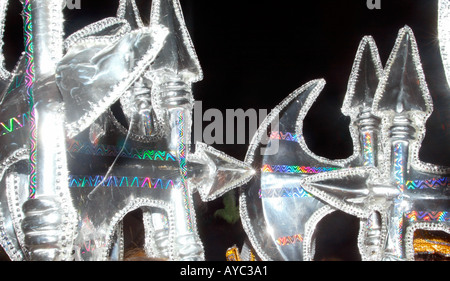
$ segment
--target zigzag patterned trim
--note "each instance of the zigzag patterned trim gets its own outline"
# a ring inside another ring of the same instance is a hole
[[[273,131],[270,134],[269,138],[272,139],[284,140],[289,141],[298,142],[302,139],[302,135],[298,134],[294,134],[289,132]]]
[[[98,175],[94,176],[83,176],[69,175],[69,188],[76,188],[95,187],[99,186],[108,187],[143,187],[165,189],[177,187],[179,186],[176,181],[170,180],[161,179],[145,177],[128,177],[112,176],[106,177]]]
[[[98,156],[108,156],[115,157],[119,155],[122,157],[138,159],[144,160],[163,161],[176,161],[176,157],[171,153],[166,151],[150,150],[141,149],[133,148],[129,149],[125,148],[121,151],[123,148],[111,145],[94,145],[90,143],[82,143],[76,140],[69,140],[67,143],[67,148],[68,152],[77,153],[88,154]]]
[[[274,198],[293,197],[303,198],[308,197],[312,197],[312,195],[300,187],[283,187],[283,188],[261,189],[259,192],[259,198]]]
[[[408,213],[407,212],[406,217],[410,222],[425,221],[446,222],[450,222],[450,216],[449,212],[445,211],[439,212],[433,211],[429,212],[423,211],[412,211]]]
[[[261,172],[266,173],[288,173],[309,174],[315,174],[325,172],[332,171],[340,169],[341,168],[333,167],[315,167],[299,166],[277,165],[270,165],[266,164],[261,168]]]
[[[406,188],[414,190],[415,189],[424,189],[433,188],[446,187],[450,187],[450,178],[446,177],[442,177],[444,178],[435,178],[427,180],[406,181]]]
[[[23,127],[28,124],[29,118],[29,113],[25,113],[21,114],[16,117],[10,118],[8,121],[4,122],[0,122],[0,136],[2,136],[10,133]]]
[[[283,237],[278,238],[276,241],[277,244],[281,246],[291,245],[292,244],[296,243],[303,242],[303,236],[300,234],[295,234],[295,235]]]

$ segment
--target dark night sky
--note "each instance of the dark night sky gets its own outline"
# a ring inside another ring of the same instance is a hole
[[[312,79],[325,78],[327,85],[310,111],[305,121],[305,138],[312,151],[319,155],[334,159],[348,157],[353,153],[348,128],[348,120],[340,111],[355,54],[363,35],[372,35],[377,43],[383,64],[387,61],[399,29],[406,25],[412,27],[417,40],[427,82],[435,105],[435,109],[427,124],[427,135],[423,143],[420,155],[423,161],[450,166],[449,130],[450,122],[450,97],[439,55],[437,36],[437,0],[381,0],[381,10],[368,10],[365,0],[351,0],[279,1],[256,0],[224,1],[220,0],[181,0],[185,18],[204,72],[204,79],[194,85],[194,98],[203,102],[203,111],[214,107],[225,113],[225,109],[271,109],[297,88]],[[203,221],[200,226],[201,235],[205,240],[208,258],[212,260],[223,260],[226,248],[235,243],[241,246],[243,234],[239,223],[231,226],[211,216],[212,211],[221,207],[221,198],[201,207],[198,215]],[[103,0],[81,0],[81,10],[66,11],[66,33],[70,34],[87,24],[115,14],[119,1]],[[8,17],[5,50],[6,61],[10,68],[14,64],[22,44],[21,25],[13,22],[19,20],[20,1],[13,1]],[[245,157],[248,143],[241,145],[226,144],[213,146],[241,160]],[[144,19],[148,19],[151,1],[137,0]],[[343,259],[354,259],[354,255],[348,257],[345,250],[337,254]],[[222,237],[224,229],[233,229],[229,237]],[[355,224],[353,219],[343,216],[344,223]],[[206,239],[206,230],[214,238]],[[353,240],[338,243],[357,243]]]

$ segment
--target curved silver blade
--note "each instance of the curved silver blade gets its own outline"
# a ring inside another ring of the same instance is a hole
[[[306,226],[313,228],[320,218],[331,211],[328,207],[305,191],[300,184],[301,179],[308,175],[339,168],[343,163],[337,163],[315,155],[308,149],[302,135],[303,119],[325,84],[325,80],[314,80],[304,85],[290,95],[271,112],[261,125],[251,144],[246,157],[246,162],[252,165],[258,174],[242,189],[240,199],[240,207],[242,222],[251,242],[257,253],[263,260],[301,260],[310,258],[311,253],[304,253],[304,245],[312,243],[313,233]],[[311,217],[318,218],[316,222],[309,221]],[[269,125],[271,128],[267,136]]]

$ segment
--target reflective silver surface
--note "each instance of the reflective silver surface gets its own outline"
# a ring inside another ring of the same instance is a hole
[[[323,217],[338,209],[361,219],[358,243],[362,260],[414,260],[413,236],[415,230],[420,229],[433,231],[438,230],[450,233],[450,227],[447,216],[450,206],[447,180],[450,173],[449,168],[426,163],[419,160],[418,153],[425,131],[425,123],[432,110],[432,103],[421,65],[417,47],[412,30],[408,27],[401,29],[385,70],[382,67],[374,40],[370,37],[364,37],[358,50],[350,78],[342,112],[351,117],[350,130],[353,141],[354,154],[347,159],[330,161],[313,154],[306,145],[302,136],[303,119],[323,86],[325,81],[317,80],[309,82],[287,97],[265,120],[251,144],[246,161],[261,172],[242,189],[241,202],[241,212],[245,229],[256,252],[264,260],[314,260],[316,225]],[[272,125],[268,138],[266,134],[268,126],[278,116],[279,126]],[[276,153],[261,153],[261,148],[269,148],[277,147]]]
[[[193,192],[200,191],[203,200],[212,200],[251,178],[253,174],[251,167],[203,144],[198,144],[194,152],[190,152],[190,137],[193,99],[192,84],[202,79],[202,72],[184,21],[178,0],[153,0],[149,27],[143,24],[134,0],[120,0],[117,16],[98,21],[72,34],[63,43],[59,27],[63,24],[61,2],[54,0],[33,0],[33,25],[37,25],[35,37],[37,66],[35,89],[38,156],[36,198],[28,199],[27,193],[18,193],[19,185],[27,186],[27,171],[7,168],[30,155],[30,128],[24,128],[24,135],[10,134],[11,142],[1,148],[13,146],[17,152],[11,155],[1,154],[2,172],[10,178],[16,174],[22,181],[8,186],[9,194],[1,194],[1,209],[2,237],[9,255],[16,260],[119,260],[124,257],[122,220],[130,212],[139,208],[143,211],[145,234],[145,250],[148,256],[176,260],[204,260],[203,244],[197,230],[193,196]],[[1,114],[8,116],[29,107],[25,88],[11,86],[12,91],[18,92],[14,100],[4,93],[2,100],[16,106],[1,107]],[[20,75],[25,63],[23,59],[14,76]],[[50,64],[40,63],[48,59]]]

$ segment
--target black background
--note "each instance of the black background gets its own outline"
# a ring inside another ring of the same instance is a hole
[[[321,156],[333,159],[346,158],[352,154],[352,146],[348,129],[349,119],[340,112],[355,54],[363,35],[372,35],[377,43],[383,64],[387,61],[399,29],[406,25],[412,27],[417,40],[426,78],[434,103],[434,111],[426,124],[427,133],[420,152],[421,159],[426,162],[450,166],[449,151],[450,100],[439,52],[437,33],[437,0],[381,0],[381,10],[369,10],[365,0],[269,1],[265,0],[245,0],[235,1],[213,0],[181,0],[186,22],[204,73],[204,79],[194,85],[194,98],[203,102],[203,111],[213,107],[225,113],[225,109],[272,109],[291,92],[312,79],[325,78],[327,85],[305,119],[304,136],[311,150]],[[234,244],[242,246],[245,236],[240,223],[230,224],[213,215],[215,211],[223,207],[222,198],[204,204],[196,197],[200,236],[204,242],[207,260],[225,260],[225,250]],[[318,259],[359,260],[356,244],[358,222],[355,218],[338,213],[323,221],[320,227]],[[118,1],[104,0],[81,0],[81,10],[65,10],[67,35],[88,24],[115,14],[118,6]],[[7,20],[4,51],[7,68],[12,69],[23,47],[21,11],[20,3],[16,0],[11,2]],[[234,144],[213,144],[214,147],[240,160],[244,160],[248,143],[240,145]],[[149,19],[151,0],[136,0],[144,21]],[[132,245],[139,235],[135,229],[127,238]],[[134,224],[139,215],[134,215],[130,220]]]

